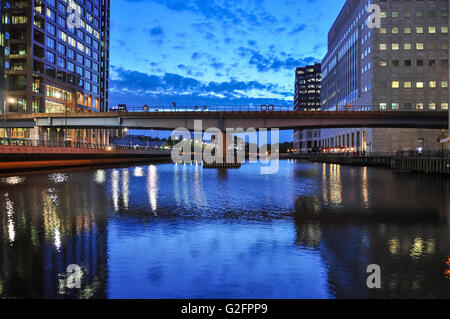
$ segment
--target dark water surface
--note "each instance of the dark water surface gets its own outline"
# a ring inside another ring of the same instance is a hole
[[[450,297],[450,179],[436,176],[395,174],[388,170],[281,160],[279,173],[275,175],[260,175],[260,164],[248,164],[239,169],[226,171],[204,170],[200,166],[164,164],[113,169],[93,169],[0,177],[0,297],[69,298],[289,298]],[[378,264],[381,268],[382,288],[375,291],[366,287],[368,264]],[[68,289],[66,268],[73,263],[82,267],[81,289]]]

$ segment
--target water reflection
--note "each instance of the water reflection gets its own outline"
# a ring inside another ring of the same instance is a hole
[[[113,170],[112,173],[111,184],[112,190],[112,194],[114,209],[115,212],[118,212],[119,208],[119,182],[120,176],[119,178],[119,173],[117,170]]]
[[[148,167],[147,182],[147,190],[150,206],[152,211],[155,216],[157,216],[157,196],[158,192],[157,183],[157,168],[155,165],[151,165]],[[143,175],[143,170],[142,173]]]
[[[421,175],[396,175],[386,170],[373,170],[366,168],[345,168],[345,174],[339,174],[339,169],[329,164],[329,176],[321,176],[322,196],[297,197],[295,218],[297,230],[297,245],[317,249],[328,267],[328,280],[333,296],[340,298],[402,298],[406,296],[410,298],[436,297],[445,298],[450,297],[450,286],[442,274],[447,272],[443,260],[450,248],[450,231],[448,225],[448,194],[450,190],[450,179]],[[364,282],[367,277],[366,269],[369,264],[380,264],[382,271],[382,290],[368,290]],[[369,184],[371,191],[367,190]],[[325,173],[325,167],[321,169]]]
[[[2,178],[0,185],[0,297],[102,298],[111,297],[194,298],[293,298],[450,297],[450,230],[448,226],[450,180],[444,178],[416,175],[398,175],[386,170],[311,163],[296,161],[280,161],[280,173],[272,176],[260,175],[258,164],[247,164],[236,170],[221,171],[204,169],[199,165],[153,165],[128,168],[61,172]],[[374,291],[366,288],[367,264],[380,264],[382,271],[382,289]],[[67,289],[66,267],[76,263],[83,269],[82,290]]]
[[[11,243],[14,242],[15,238],[15,232],[13,216],[14,212],[13,202],[9,199],[9,196],[7,192],[5,195],[5,205],[7,216],[8,224],[8,228],[9,240]]]
[[[38,175],[26,177],[28,184],[10,190],[7,183],[0,186],[0,192],[4,193],[0,199],[1,209],[0,246],[0,297],[55,298],[106,297],[107,264],[106,260],[107,242],[105,210],[108,205],[105,189],[97,184],[91,173],[81,172],[64,178],[65,174],[51,175]],[[60,290],[60,275],[65,273],[68,264],[78,264],[86,269],[82,290]]]
[[[129,170],[127,169],[123,169],[122,172],[122,198],[125,211],[126,210],[128,210],[129,202]]]
[[[100,169],[95,172],[95,181],[100,184],[103,184],[106,180],[106,174],[104,170]]]
[[[447,268],[444,272],[445,277],[448,279],[450,279],[450,257],[449,255],[446,261],[446,264]]]
[[[362,198],[365,208],[368,208],[369,206],[369,190],[368,185],[367,172],[368,168],[367,167],[363,167],[362,169],[362,173],[361,180],[362,178],[361,185]]]
[[[11,185],[15,185],[23,183],[25,180],[25,178],[23,177],[16,176],[12,176],[10,177],[2,178],[2,181],[7,184]]]

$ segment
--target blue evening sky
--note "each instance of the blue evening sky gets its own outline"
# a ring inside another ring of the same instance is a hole
[[[122,103],[134,106],[150,105],[169,106],[174,100],[179,105],[218,105],[222,106],[272,103],[276,105],[293,105],[295,67],[320,61],[326,52],[328,31],[346,0],[113,0],[111,4],[111,105]]]

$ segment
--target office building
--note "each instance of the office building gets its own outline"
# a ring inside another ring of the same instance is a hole
[[[110,0],[33,0],[29,1],[19,0],[2,1],[1,45],[5,45],[4,68],[2,83],[2,102],[6,113],[59,113],[108,111],[108,104]],[[64,130],[52,131],[33,129],[12,129],[0,134],[12,137],[42,139],[51,136],[79,142],[94,143],[106,143],[106,132],[98,130]]]
[[[328,34],[328,51],[322,62],[322,84],[321,97],[322,109],[343,110],[351,108],[381,111],[447,111],[449,106],[449,15],[449,0],[408,0],[389,1],[347,0]],[[326,129],[321,131],[322,146],[329,150],[352,152],[391,152],[422,149],[429,150],[438,150],[442,147],[437,141],[442,131],[427,129],[380,129],[359,128],[355,129]],[[381,26],[377,28],[366,22],[369,16],[367,9],[370,4],[377,4],[381,10]]]
[[[319,111],[321,107],[320,99],[321,85],[321,66],[318,62],[313,65],[308,65],[304,67],[298,67],[295,72],[295,82],[294,105],[294,109],[298,111]],[[320,149],[320,129],[314,130],[294,130],[294,147],[297,153],[302,153],[304,154],[312,152],[318,152]]]
[[[321,66],[318,62],[313,65],[308,65],[304,67],[299,67],[296,69],[295,82],[294,109],[303,111],[304,110],[310,111],[320,110],[321,73]]]

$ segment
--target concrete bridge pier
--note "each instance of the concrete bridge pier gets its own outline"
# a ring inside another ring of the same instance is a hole
[[[221,169],[226,168],[238,168],[242,165],[237,160],[236,156],[234,154],[234,146],[232,151],[233,156],[233,160],[234,161],[230,162],[227,161],[228,149],[227,141],[232,141],[233,137],[227,135],[225,131],[221,131],[222,145],[222,163],[216,163],[218,162],[210,163],[204,163],[203,166],[205,168],[217,168]]]

